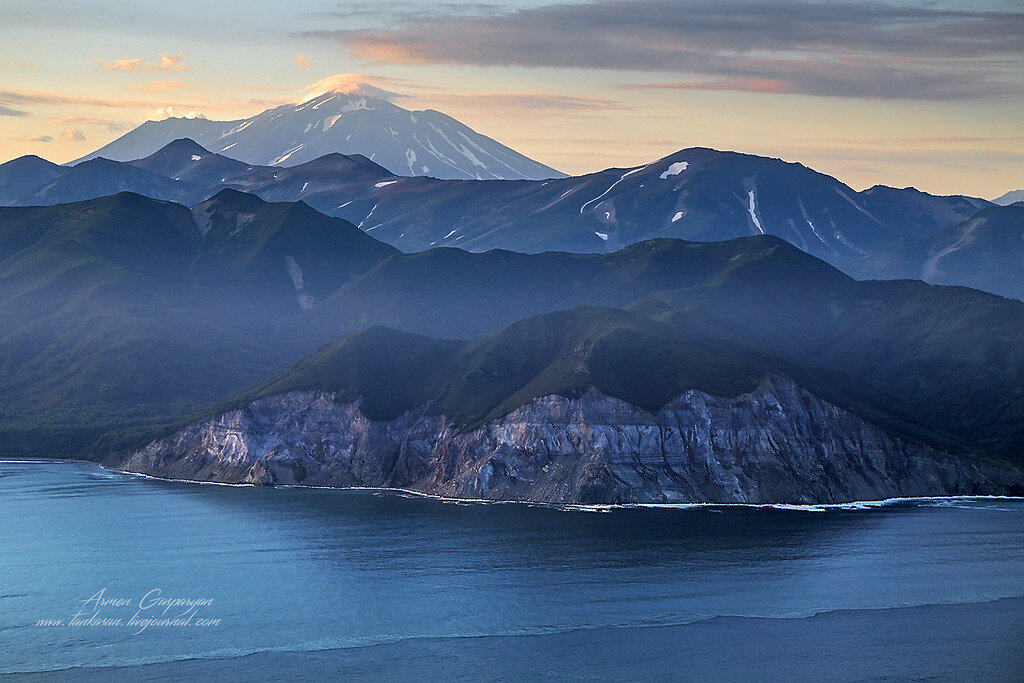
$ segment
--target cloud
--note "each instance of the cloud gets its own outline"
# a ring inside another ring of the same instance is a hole
[[[67,93],[58,93],[34,91],[0,90],[0,104],[30,104],[68,106],[93,106],[119,108],[135,108],[160,105],[128,99],[105,98]]]
[[[107,71],[138,71],[142,69],[144,59],[138,58],[136,59],[117,59],[108,64],[105,64],[103,68]]]
[[[293,62],[300,67],[310,67],[311,63],[305,53],[300,53],[298,57]]]
[[[265,107],[283,104],[292,100],[282,98],[262,99],[258,98],[238,99],[226,99],[213,102],[201,97],[196,98],[192,101],[169,102],[165,100],[108,98],[72,93],[61,93],[41,91],[7,90],[0,90],[0,106],[11,105],[75,106],[90,106],[117,109],[139,110],[143,109],[154,110],[171,106],[177,110],[186,111],[202,109],[212,111],[226,111],[234,113],[241,108],[256,106]]]
[[[28,116],[28,112],[10,107],[0,104],[0,116],[13,117],[21,117]]]
[[[489,111],[502,110],[515,110],[518,114],[525,110],[570,111],[622,110],[630,108],[623,103],[612,99],[533,92],[516,93],[466,92],[459,93],[443,92],[436,88],[404,79],[364,74],[342,73],[324,78],[305,87],[296,102],[305,102],[330,92],[350,94],[356,93],[392,101],[399,99],[415,101],[415,106],[447,106],[478,107]],[[402,90],[410,90],[415,93],[386,91],[374,83]]]
[[[36,136],[23,135],[12,139],[16,141],[27,142],[48,143],[52,141],[53,137],[49,135],[34,135]]]
[[[149,82],[129,85],[125,88],[133,90],[141,90],[148,94],[156,94],[183,87],[186,83],[182,81],[153,81]]]
[[[159,108],[155,111],[150,113],[149,119],[161,120],[175,116],[187,119],[206,119],[207,117],[201,112],[194,110],[185,111],[184,113],[176,113],[173,105]]]
[[[417,97],[441,106],[478,106],[489,111],[542,110],[576,112],[610,110],[625,110],[631,108],[621,102],[610,99],[561,95],[544,93],[437,93]]]
[[[662,88],[796,93],[812,95],[953,100],[1024,93],[1024,12],[914,6],[904,4],[835,2],[810,0],[600,0],[586,4],[556,4],[478,16],[426,14],[397,27],[307,31],[304,35],[341,41],[352,55],[379,64],[435,64],[569,68],[684,74],[690,77],[646,86]]]
[[[73,142],[77,142],[84,141],[86,138],[83,132],[77,128],[71,127],[64,130],[61,135],[64,139]]]
[[[105,126],[110,132],[117,132],[127,130],[130,125],[123,123],[109,120],[90,117],[73,116],[59,118],[48,122],[48,125],[61,126],[69,126],[92,125]]]
[[[357,74],[344,73],[332,75],[314,82],[303,89],[303,93],[296,102],[305,102],[330,92],[349,94],[357,94],[392,101],[405,95],[383,89],[368,82],[370,80],[381,82],[392,80]]]
[[[160,57],[161,60],[158,69],[164,71],[168,70],[181,71],[188,70],[190,67],[180,64],[182,58],[181,55],[170,55],[164,52]]]
[[[746,77],[739,77],[708,81],[695,81],[621,85],[619,88],[624,89],[679,90],[691,90],[732,91],[773,93],[790,93],[794,92],[791,84],[784,80]]]
[[[110,62],[98,61],[105,71],[121,71],[134,72],[145,71],[149,72],[170,71],[185,71],[192,68],[181,63],[182,56],[162,53],[158,64],[147,64],[143,58],[126,58],[116,59]]]

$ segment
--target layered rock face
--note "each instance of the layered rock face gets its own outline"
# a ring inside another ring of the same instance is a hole
[[[445,416],[429,415],[429,406],[388,421],[369,421],[356,403],[338,404],[331,395],[298,392],[259,399],[244,407],[197,423],[128,456],[112,457],[104,464],[126,471],[171,478],[236,483],[403,488],[447,497],[556,503],[697,502],[748,503],[829,503],[907,496],[1020,493],[1024,474],[1008,465],[962,458],[899,438],[820,399],[784,378],[768,378],[753,392],[733,398],[719,398],[697,391],[687,392],[654,415],[593,390],[575,400],[559,396],[542,397],[474,430],[461,431]]]

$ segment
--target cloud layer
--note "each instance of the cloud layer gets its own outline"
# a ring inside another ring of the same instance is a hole
[[[342,42],[352,55],[379,64],[438,64],[569,68],[683,74],[688,78],[639,84],[634,87],[749,91],[856,97],[949,100],[1002,96],[1024,93],[1024,13],[867,3],[809,0],[602,0],[588,4],[565,4],[472,16],[427,14],[396,28],[310,31],[305,34]]]

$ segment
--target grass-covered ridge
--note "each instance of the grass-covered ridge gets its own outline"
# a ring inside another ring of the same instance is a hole
[[[240,405],[263,396],[294,391],[333,392],[339,401],[362,400],[362,411],[373,420],[390,420],[406,411],[427,406],[427,412],[444,415],[467,427],[500,417],[535,398],[549,395],[578,396],[592,388],[653,413],[691,388],[722,396],[734,396],[753,389],[769,370],[762,364],[708,348],[689,338],[673,326],[616,309],[597,307],[581,307],[540,315],[512,324],[483,338],[471,341],[440,340],[378,326],[331,342],[273,378],[235,398],[230,405]]]

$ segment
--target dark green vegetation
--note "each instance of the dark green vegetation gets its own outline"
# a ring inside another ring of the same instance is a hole
[[[861,277],[919,279],[936,284],[965,285],[1024,301],[1024,204],[986,208],[964,222],[941,230],[922,238],[892,243],[848,268],[850,272]]]
[[[395,252],[341,220],[328,218],[301,204],[269,205],[252,196],[226,192],[195,210],[130,194],[47,208],[0,209],[0,381],[4,398],[0,411],[0,439],[5,453],[75,455],[110,431],[130,431],[175,419],[260,379],[310,347],[292,343],[283,326],[300,311],[298,296],[318,297]],[[298,293],[286,267],[288,257],[301,264],[309,280]]]
[[[442,341],[378,326],[332,342],[237,400],[246,402],[260,396],[296,390],[337,392],[342,400],[353,401],[361,397],[364,412],[373,419],[389,419],[427,404],[431,412],[445,415],[464,425],[476,424],[499,417],[534,398],[554,394],[577,396],[592,388],[654,412],[692,387],[715,394],[733,396],[755,388],[765,369],[754,360],[737,357],[687,336],[679,328],[614,308],[580,307],[531,317],[475,341]]]
[[[424,400],[468,424],[501,414],[537,395],[580,392],[590,385],[652,411],[690,387],[734,396],[769,371],[786,375],[829,401],[920,439],[966,452],[1024,461],[1024,304],[963,288],[929,286],[920,282],[858,282],[770,234],[708,244],[654,239],[607,255],[482,253],[442,249],[404,256],[346,223],[320,215],[303,204],[269,204],[234,191],[193,208],[127,195],[50,208],[0,210],[0,376],[5,396],[0,425],[6,453],[93,454],[142,436],[118,430],[145,430],[178,421],[267,379],[250,395],[302,387],[336,390],[349,397],[361,394],[369,412],[389,416]],[[378,325],[441,339],[478,339],[473,343],[431,340],[379,329],[331,341]],[[282,375],[288,364],[332,342]]]

